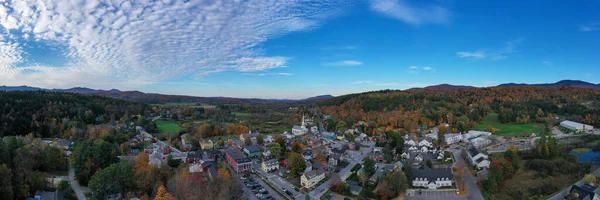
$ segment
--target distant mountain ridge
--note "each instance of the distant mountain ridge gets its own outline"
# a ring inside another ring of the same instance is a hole
[[[322,95],[298,100],[286,99],[270,99],[248,98],[216,97],[202,97],[182,95],[169,95],[153,93],[146,93],[138,91],[121,91],[117,89],[105,90],[98,90],[82,87],[76,87],[68,89],[48,89],[26,86],[0,86],[0,91],[38,91],[61,92],[65,92],[92,95],[96,95],[145,103],[152,103],[156,104],[174,102],[190,102],[214,104],[221,103],[273,103],[271,102],[287,103],[311,101],[321,101],[335,97],[331,95]],[[596,84],[578,80],[562,80],[555,83],[530,84],[520,83],[507,83],[492,87],[536,86],[549,87],[564,87],[587,88],[600,90],[600,84]],[[452,91],[477,88],[473,86],[442,84],[420,88],[411,88],[406,91]]]
[[[535,86],[554,87],[562,86],[565,87],[588,88],[599,90],[600,90],[600,84],[595,84],[583,81],[577,80],[562,80],[555,83],[532,84],[518,83],[509,83],[498,85],[499,87],[508,86]]]
[[[135,101],[139,102],[156,104],[174,102],[190,102],[214,104],[219,103],[265,103],[274,102],[289,103],[305,101],[317,101],[332,98],[334,97],[331,95],[322,95],[298,100],[288,99],[270,99],[248,98],[218,97],[201,97],[182,95],[170,95],[154,93],[146,93],[138,91],[121,91],[116,89],[106,90],[99,90],[83,87],[76,87],[68,89],[49,89],[26,86],[0,86],[0,91],[37,91],[60,92],[64,92],[91,95],[96,95],[119,99]]]

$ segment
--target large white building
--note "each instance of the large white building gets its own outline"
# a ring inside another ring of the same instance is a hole
[[[474,146],[478,148],[489,145],[491,142],[492,141],[485,137],[476,137],[474,138],[470,138],[468,141]]]
[[[430,189],[437,189],[441,187],[451,187],[454,180],[454,176],[450,170],[417,170],[413,172],[414,179],[412,182],[412,186],[417,187],[424,187]]]
[[[317,184],[325,178],[325,172],[322,170],[312,170],[314,171],[310,171],[301,176],[301,183],[302,187],[309,189],[316,186]]]
[[[466,133],[463,134],[463,141],[465,141],[465,142],[472,138],[474,138],[482,136],[491,136],[492,134],[493,133],[482,131],[471,130]]]
[[[490,162],[487,154],[484,153],[477,148],[473,146],[471,146],[467,151],[468,156],[468,160],[472,166],[482,169],[485,168],[489,168]]]
[[[593,126],[576,122],[566,120],[561,122],[560,125],[561,126],[568,129],[575,131],[593,130],[594,128]]]
[[[462,136],[459,132],[459,134],[453,133],[449,133],[451,134],[444,134],[444,137],[447,145],[448,143],[448,145],[462,141]]]
[[[272,159],[270,160],[263,160],[261,166],[261,167],[264,172],[268,172],[276,170],[280,169],[279,168],[279,163],[277,159]]]
[[[293,134],[297,136],[306,134],[308,132],[308,128],[306,128],[305,124],[305,120],[303,115],[302,119],[302,123],[301,126],[293,126],[292,131]]]

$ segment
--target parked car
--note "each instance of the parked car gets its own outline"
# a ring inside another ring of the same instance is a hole
[[[293,197],[293,194],[289,191],[285,191],[286,194],[292,197]]]

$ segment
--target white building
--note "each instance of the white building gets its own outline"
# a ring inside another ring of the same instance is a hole
[[[485,137],[476,137],[468,140],[471,144],[477,148],[478,148],[489,145],[491,142],[491,140],[490,140]]]
[[[449,134],[444,134],[444,136],[446,144],[450,145],[451,144],[459,142],[462,140],[462,136],[459,132],[459,134],[451,133]]]
[[[471,130],[464,134],[463,135],[463,141],[465,141],[465,142],[472,138],[474,138],[482,136],[491,136],[492,134],[493,133],[482,131]]]
[[[489,168],[490,162],[487,154],[486,154],[482,152],[477,148],[473,146],[471,146],[467,151],[468,156],[467,158],[471,165],[478,168],[482,169],[485,168]]]
[[[280,169],[279,168],[279,163],[277,159],[272,159],[270,160],[263,160],[261,164],[261,167],[264,172],[268,172],[276,170]]]
[[[417,187],[424,187],[430,189],[437,189],[443,187],[451,187],[454,181],[454,177],[450,170],[414,170],[414,179],[412,182],[412,186]]]
[[[432,143],[433,140],[430,138],[421,138],[418,144],[419,146],[426,147],[432,147],[433,144]]]
[[[308,172],[301,176],[301,183],[302,187],[309,189],[316,186],[317,184],[325,178],[325,172],[322,170],[316,170]]]
[[[575,131],[582,131],[589,130],[593,130],[594,128],[593,126],[576,122],[566,120],[561,122],[560,125],[561,126],[568,129]]]
[[[302,122],[301,126],[293,126],[292,131],[292,133],[296,136],[303,135],[307,133],[308,132],[308,128],[306,128],[305,124],[304,115],[302,118]]]

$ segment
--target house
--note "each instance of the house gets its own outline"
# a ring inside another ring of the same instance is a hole
[[[474,137],[476,138],[472,138],[468,139],[469,143],[470,143],[474,146],[478,148],[489,145],[491,142],[492,141],[484,137]]]
[[[311,129],[311,133],[318,133],[318,127],[316,126],[312,126],[314,127],[311,127],[310,131]]]
[[[372,152],[375,153],[383,153],[383,150],[382,152],[383,148],[381,147],[374,147]]]
[[[208,140],[202,139],[198,142],[200,143],[201,149],[205,150],[208,149],[212,149],[214,146],[214,144],[212,140]]]
[[[139,153],[139,149],[129,149],[128,154],[128,155],[133,156],[137,156]]]
[[[252,145],[256,145],[257,143],[257,137],[259,133],[252,133],[251,132],[244,134],[240,134],[239,138],[242,143],[245,144],[246,142],[246,140],[250,140]]]
[[[345,182],[349,185],[349,189],[352,195],[359,196],[363,189],[356,181],[347,181]]]
[[[274,141],[273,136],[271,135],[269,135],[265,137],[264,140],[264,141],[266,144],[271,143]]]
[[[355,143],[352,143],[348,144],[349,151],[350,150],[356,150],[358,145]]]
[[[246,155],[251,158],[260,158],[262,154],[260,147],[256,146],[245,146],[243,150]]]
[[[291,164],[289,160],[290,159],[285,159],[281,161],[280,164],[285,167],[289,169],[291,167],[290,163]]]
[[[271,151],[267,149],[266,150],[262,152],[263,159],[264,158],[269,158],[271,155]]]
[[[367,156],[371,159],[377,162],[381,162],[384,161],[384,154],[380,153],[371,153],[373,152],[367,154]]]
[[[487,154],[486,154],[477,148],[473,146],[470,146],[467,151],[467,159],[470,163],[473,166],[481,169],[485,168],[489,168],[490,162]]]
[[[308,132],[308,128],[306,128],[305,124],[305,120],[303,115],[302,119],[302,123],[301,126],[296,126],[298,125],[293,126],[292,131],[292,133],[296,136],[298,136],[306,134]]]
[[[335,140],[337,138],[335,133],[333,132],[324,132],[320,135],[322,135],[322,137],[327,138],[333,140]]]
[[[341,140],[339,141],[344,140],[345,136],[342,134],[336,136],[337,140]]]
[[[264,172],[269,172],[280,169],[279,168],[279,163],[277,159],[273,159],[269,160],[263,160],[261,164],[261,167]]]
[[[417,187],[424,187],[430,189],[437,189],[441,187],[451,187],[454,181],[454,176],[450,170],[435,170],[428,169],[424,170],[415,170],[413,173],[414,178],[412,182],[412,186]]]
[[[429,147],[433,146],[433,140],[430,138],[423,138],[419,139],[418,147],[419,146],[425,147]]]
[[[417,144],[414,140],[410,139],[406,140],[405,138],[405,145],[412,146],[416,146]]]
[[[404,164],[403,162],[399,161],[397,161],[394,165],[394,171],[402,171]]]
[[[564,121],[560,122],[560,126],[561,126],[567,129],[575,131],[593,130],[594,128],[593,126],[576,122],[565,120],[567,121]]]
[[[226,158],[231,167],[238,173],[246,172],[251,170],[251,168],[252,164],[250,159],[239,150],[237,149],[227,149],[226,151],[225,149]]]
[[[333,166],[337,166],[338,164],[339,159],[340,161],[340,155],[338,154],[333,154],[329,157],[328,162],[328,164]]]
[[[310,160],[306,160],[308,161],[305,161],[305,166],[306,166],[304,171],[302,172],[305,173],[309,172],[313,170],[312,166],[312,162]]]
[[[55,138],[52,144],[57,147],[62,148],[64,150],[66,150],[70,148],[71,147],[73,147],[74,143],[69,140],[59,138]]]
[[[148,146],[144,147],[144,152],[149,155],[153,153],[154,151],[154,147],[152,146]]]
[[[321,162],[316,162],[312,164],[312,170],[323,170],[325,169],[325,165]]]
[[[189,152],[187,153],[186,162],[192,164],[198,163],[202,163],[204,161],[203,158],[203,153],[199,151],[192,151],[194,152]]]
[[[451,134],[444,134],[445,141],[448,145],[462,141],[462,136],[459,132],[459,134],[453,133],[449,133]]]
[[[600,199],[600,194],[598,188],[593,186],[589,184],[585,184],[580,186],[576,185],[572,185],[569,191],[569,196],[572,192],[576,195],[578,200],[596,200]],[[564,199],[569,199],[567,195]]]
[[[205,161],[215,161],[218,156],[221,156],[221,151],[214,149],[208,149],[203,151],[203,157]]]
[[[301,176],[301,183],[302,187],[309,189],[316,186],[317,184],[325,178],[325,171],[321,170],[314,170],[316,171],[311,171],[306,173]]]
[[[33,199],[38,200],[61,200],[63,199],[63,195],[62,192],[58,191],[53,192],[49,191],[37,191],[35,194]]]

